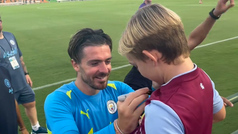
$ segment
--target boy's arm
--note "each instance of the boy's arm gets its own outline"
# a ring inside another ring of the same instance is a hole
[[[220,96],[218,92],[215,88],[215,85],[213,81],[210,82],[212,82],[213,90],[213,123],[214,123],[224,120],[226,116],[226,111],[224,103],[224,101],[221,96]]]
[[[226,116],[226,112],[224,104],[222,108],[222,109],[216,113],[214,114],[213,115],[213,123],[214,123],[224,120]]]

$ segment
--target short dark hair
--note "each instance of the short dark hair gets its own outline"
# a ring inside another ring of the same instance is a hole
[[[83,54],[83,49],[86,47],[91,46],[95,46],[108,45],[111,51],[112,51],[112,41],[109,35],[105,34],[102,29],[94,30],[90,28],[84,28],[77,32],[70,40],[68,49],[68,53],[71,59],[73,59],[76,63],[80,63],[84,55]]]

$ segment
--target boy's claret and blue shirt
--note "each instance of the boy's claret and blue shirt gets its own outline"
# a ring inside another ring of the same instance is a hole
[[[215,88],[214,84],[208,75],[201,69],[195,65],[194,69],[174,77],[169,81],[161,86],[158,90],[154,91],[150,97],[146,102],[145,115],[142,121],[142,125],[139,126],[135,132],[137,134],[163,134],[167,133],[176,134],[211,134],[212,131],[213,115],[222,109],[223,105],[223,101],[219,94]]]

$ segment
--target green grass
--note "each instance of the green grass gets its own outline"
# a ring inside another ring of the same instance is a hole
[[[90,1],[71,2],[59,3],[50,3],[29,5],[13,6],[1,6],[0,11],[3,21],[3,30],[14,33],[17,39],[24,56],[24,60],[27,66],[34,84],[34,88],[37,87],[61,81],[75,77],[75,73],[71,66],[67,52],[68,43],[71,36],[80,29],[87,27],[95,29],[102,29],[112,37],[113,41],[113,54],[112,66],[117,67],[128,63],[125,57],[121,57],[117,52],[118,41],[129,19],[137,10],[142,1],[136,0],[92,0]],[[228,41],[219,43],[209,46],[193,50],[191,57],[197,65],[205,70],[211,77],[215,83],[217,89],[222,96],[228,96],[237,92],[238,85],[237,80],[238,54],[237,56],[238,45],[237,47],[238,39]],[[153,0],[153,3],[160,3],[175,11],[182,18],[187,35],[208,16],[208,12],[216,5],[216,0],[207,0],[202,4],[198,4],[198,0]],[[237,14],[238,8],[234,7],[221,17],[217,22],[206,39],[202,44],[205,44],[233,37],[238,36],[237,26],[238,22]],[[236,104],[234,108],[227,108],[227,119],[214,125],[213,130],[213,134],[228,134],[238,129],[237,121],[238,119],[238,109]],[[38,115],[41,126],[45,126],[45,122],[43,106],[46,96],[57,88],[62,84],[35,91]],[[122,80],[126,74],[130,69],[130,67],[125,68],[113,71],[110,77],[111,80]],[[30,124],[24,113],[24,111],[21,106],[22,116],[29,131],[30,129]]]

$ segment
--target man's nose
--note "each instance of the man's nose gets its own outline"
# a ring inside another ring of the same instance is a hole
[[[111,67],[111,64],[107,64],[103,63],[100,65],[100,67],[99,71],[101,72],[108,73]]]

